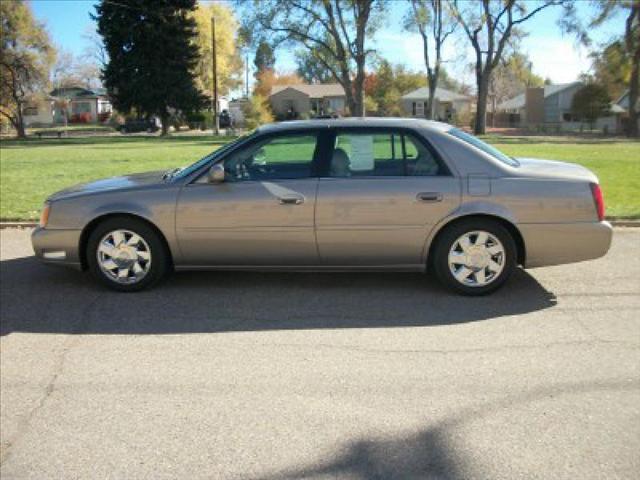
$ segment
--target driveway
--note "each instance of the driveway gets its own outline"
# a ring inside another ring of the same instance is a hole
[[[640,229],[617,229],[612,250],[605,258],[581,264],[519,272],[503,290],[487,298],[465,298],[446,293],[430,278],[415,274],[332,274],[178,273],[157,289],[139,294],[116,294],[97,287],[86,274],[40,265],[32,256],[27,230],[1,230],[1,475],[3,479],[38,478],[236,478],[241,479],[400,478],[637,478],[640,462]]]

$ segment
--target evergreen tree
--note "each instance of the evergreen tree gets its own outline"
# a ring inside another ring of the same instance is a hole
[[[138,114],[156,115],[161,119],[163,135],[167,134],[170,116],[178,111],[187,112],[199,109],[204,103],[205,98],[197,88],[194,73],[199,60],[199,52],[196,40],[196,23],[193,16],[196,5],[196,0],[121,0],[117,3],[103,0],[96,7],[96,14],[93,18],[97,21],[99,33],[103,39],[108,61],[103,71],[103,81],[117,109],[124,112],[135,110]]]

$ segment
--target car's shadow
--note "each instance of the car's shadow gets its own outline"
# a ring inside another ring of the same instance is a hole
[[[109,291],[96,284],[87,273],[42,265],[33,256],[0,261],[0,333],[4,335],[14,332],[113,334],[148,334],[199,333],[288,329],[319,329],[396,327],[444,325],[483,320],[541,310],[555,305],[555,296],[544,288],[528,273],[518,270],[503,289],[490,296],[475,298],[463,297],[445,291],[429,276],[409,273],[283,273],[205,272],[176,273],[156,289],[133,294],[122,294]]]

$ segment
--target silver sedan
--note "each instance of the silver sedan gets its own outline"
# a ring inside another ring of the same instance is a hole
[[[137,291],[157,283],[171,270],[216,269],[309,270],[433,271],[443,284],[469,296],[489,293],[501,287],[518,265],[529,268],[575,262],[601,257],[609,250],[613,229],[604,219],[603,197],[596,175],[581,166],[560,162],[509,157],[465,132],[445,124],[413,119],[359,119],[287,122],[265,126],[229,144],[186,168],[99,180],[56,193],[46,200],[41,222],[32,237],[35,253],[45,261],[89,270],[102,283],[119,291]]]

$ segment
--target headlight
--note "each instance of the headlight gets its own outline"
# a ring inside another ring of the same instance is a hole
[[[46,225],[47,225],[51,207],[49,203],[45,203],[45,204],[41,213],[41,215],[39,225],[42,228],[46,227]]]

